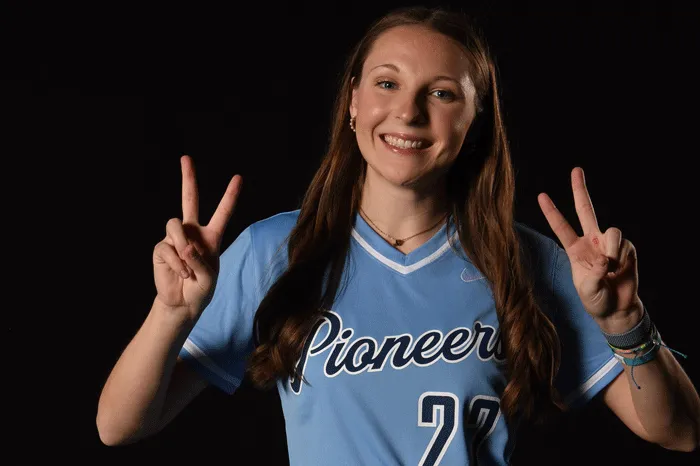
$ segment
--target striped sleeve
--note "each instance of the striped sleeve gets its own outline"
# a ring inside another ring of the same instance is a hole
[[[559,372],[555,382],[567,405],[572,408],[582,407],[611,382],[624,370],[622,364],[615,359],[599,326],[586,311],[574,286],[571,271],[571,265],[567,254],[558,244],[552,241],[553,247],[551,275],[552,279],[554,323],[561,341],[562,358]]]
[[[244,376],[246,359],[253,347],[252,332],[254,315],[259,304],[260,265],[256,263],[253,230],[253,224],[243,231],[229,247],[220,255],[220,270],[212,300],[203,311],[180,351],[179,356],[188,363],[201,375],[212,384],[231,395],[238,388]]]

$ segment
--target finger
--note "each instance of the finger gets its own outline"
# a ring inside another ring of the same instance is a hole
[[[166,263],[172,270],[183,278],[189,278],[189,272],[185,262],[180,257],[173,247],[161,240],[154,248],[154,262],[159,264]]]
[[[234,210],[242,185],[242,177],[239,175],[235,175],[231,180],[227,188],[225,193],[220,202],[207,227],[212,229],[219,237],[223,235],[228,222]]]
[[[636,252],[634,247],[632,243],[628,240],[624,240],[620,249],[620,267],[624,269],[628,267],[629,264],[636,260]]]
[[[175,244],[172,238],[166,234],[162,241],[163,242],[169,245],[174,249],[175,248]],[[185,264],[185,268],[187,269],[188,274],[192,274],[192,270],[188,267],[184,261],[183,260],[183,264]],[[176,249],[176,254],[180,255],[178,254]]]
[[[621,247],[619,253],[619,263],[615,270],[611,275],[614,276],[628,275],[632,276],[636,274],[636,251],[632,243],[628,240],[622,240]]]
[[[604,236],[605,240],[605,252],[606,256],[619,262],[620,258],[620,252],[622,237],[621,231],[618,228],[612,227],[607,230],[606,231]]]
[[[171,241],[179,255],[184,258],[184,252],[189,242],[185,233],[181,219],[173,218],[166,223],[166,232],[167,236]]]
[[[551,228],[558,238],[563,246],[565,250],[575,243],[579,238],[577,234],[564,217],[556,207],[553,202],[546,193],[541,193],[538,197],[539,204]]]
[[[182,182],[182,198],[183,220],[184,223],[198,224],[198,207],[199,203],[196,176],[194,169],[194,164],[189,156],[181,156]]]
[[[599,233],[598,224],[589,194],[586,187],[584,174],[582,168],[577,167],[572,170],[572,186],[575,202],[575,206],[584,235]]]

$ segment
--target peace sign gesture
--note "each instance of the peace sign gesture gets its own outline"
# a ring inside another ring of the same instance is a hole
[[[182,179],[182,219],[172,218],[166,223],[166,237],[156,245],[153,254],[154,274],[157,291],[157,299],[167,306],[185,312],[188,319],[195,320],[211,298],[216,282],[219,266],[220,247],[223,234],[234,209],[241,188],[242,178],[236,174],[230,182],[215,212],[207,225],[202,227],[199,222],[199,200],[195,173],[193,163],[190,157],[184,155],[181,159]]]
[[[579,166],[572,170],[571,179],[576,211],[583,230],[583,236],[579,237],[545,192],[538,196],[539,204],[550,226],[560,241],[570,260],[573,282],[586,311],[599,322],[619,313],[625,315],[632,311],[642,311],[642,305],[638,295],[638,275],[636,250],[630,241],[623,239],[621,231],[617,228],[608,228],[604,234],[600,230],[586,185],[583,171]]]

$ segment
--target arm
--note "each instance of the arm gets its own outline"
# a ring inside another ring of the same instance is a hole
[[[240,191],[241,176],[232,178],[223,197],[208,224],[204,226],[199,224],[198,192],[193,164],[189,157],[181,158],[183,219],[173,218],[166,223],[166,237],[155,246],[153,254],[154,277],[157,293],[152,308],[142,326],[122,354],[109,375],[100,397],[96,422],[101,440],[108,445],[128,443],[159,431],[199,393],[208,383],[185,367],[186,362],[178,362],[180,351],[188,337],[202,320],[201,313],[214,300],[212,308],[216,325],[222,322],[216,318],[231,311],[223,320],[233,324],[224,330],[219,324],[217,335],[223,340],[228,340],[232,334],[225,331],[234,327],[243,292],[228,298],[225,292],[215,293],[220,269],[223,277],[229,278],[244,275],[245,259],[251,257],[248,238],[245,234],[229,248],[225,260],[220,261],[219,254],[222,237]],[[250,286],[240,280],[241,289]]]
[[[582,168],[577,167],[572,170],[571,178],[576,210],[584,233],[581,238],[545,193],[540,194],[538,200],[548,222],[560,241],[569,259],[568,268],[581,305],[606,335],[608,343],[619,340],[618,347],[635,348],[647,341],[648,322],[642,322],[644,308],[638,295],[639,282],[636,249],[630,241],[624,238],[621,231],[613,226],[604,232],[600,230],[586,185]],[[625,364],[624,375],[617,378],[606,392],[605,401],[627,426],[641,437],[667,448],[682,451],[694,451],[698,445],[699,403],[697,391],[669,350],[663,347],[653,348],[658,351],[652,360],[630,367]]]
[[[205,388],[207,383],[178,359],[177,355],[192,327],[191,321],[185,317],[181,317],[156,300],[144,323],[124,351],[110,373],[100,396],[96,422],[101,441],[109,446],[130,443],[159,431]]]
[[[688,452],[697,449],[699,443],[700,399],[691,381],[672,353],[662,346],[653,361],[634,367],[634,381],[632,377],[632,367],[625,366],[624,372],[603,391],[603,401],[620,419],[631,430],[640,437],[668,449]],[[611,334],[623,333],[641,319],[641,312],[631,313],[629,322],[598,322],[603,332]]]

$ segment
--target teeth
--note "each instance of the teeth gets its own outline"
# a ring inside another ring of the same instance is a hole
[[[423,141],[409,141],[399,138],[387,135],[383,138],[387,143],[398,148],[404,148],[402,149],[410,148],[417,149],[423,146]]]

